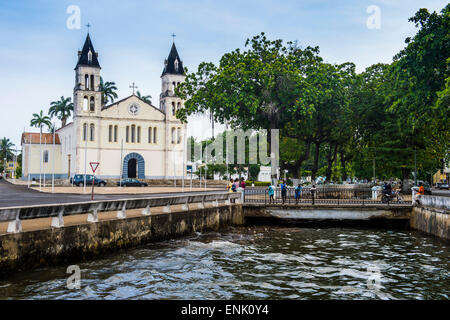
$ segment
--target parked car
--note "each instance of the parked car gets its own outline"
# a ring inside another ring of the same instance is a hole
[[[71,178],[70,179],[70,183],[82,187],[80,186],[84,186],[84,175],[82,174],[78,174]],[[107,182],[107,181],[97,177],[95,177],[94,180],[94,185],[97,186],[103,187],[106,186]],[[92,185],[93,177],[93,175],[86,175],[86,185]]]
[[[437,189],[442,189],[449,190],[450,188],[449,184],[447,183],[437,183],[436,186]]]
[[[121,185],[125,187],[131,186],[135,186],[146,187],[149,185],[145,182],[142,182],[136,179],[132,178],[125,178],[127,179],[122,179],[121,183],[120,181],[117,182],[117,186],[119,186]]]

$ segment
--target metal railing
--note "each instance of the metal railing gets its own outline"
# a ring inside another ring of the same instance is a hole
[[[82,202],[58,204],[25,206],[15,207],[0,208],[0,222],[9,222],[7,233],[17,233],[22,231],[21,220],[43,218],[52,218],[51,226],[57,228],[64,226],[64,216],[83,214],[88,214],[87,221],[93,223],[98,222],[98,212],[106,212],[117,211],[117,218],[120,219],[126,218],[126,210],[137,209],[142,209],[141,213],[145,216],[150,215],[150,209],[156,207],[163,207],[163,213],[171,213],[171,205],[182,205],[182,210],[189,211],[189,204],[197,203],[200,209],[205,208],[204,203],[212,203],[213,206],[219,206],[219,201],[224,201],[228,206],[232,203],[242,203],[243,195],[239,193],[218,192],[214,193],[191,195],[144,198],[139,198],[115,200],[106,200]]]
[[[345,204],[381,204],[382,190],[373,190],[370,188],[354,188],[332,187],[320,187],[313,189],[306,186],[296,198],[295,188],[287,188],[286,193],[283,195],[280,188],[275,188],[273,197],[269,196],[267,188],[251,188],[245,189],[244,196],[244,203],[250,203],[279,204],[338,204],[336,205]],[[401,203],[407,203],[411,196],[401,195],[400,199],[395,199],[389,202],[390,204]]]

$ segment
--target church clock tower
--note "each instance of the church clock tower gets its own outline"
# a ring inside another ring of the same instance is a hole
[[[165,147],[165,178],[179,177],[184,174],[185,168],[182,168],[186,161],[183,161],[186,130],[186,124],[182,124],[176,117],[176,111],[184,106],[184,101],[175,95],[175,88],[185,80],[185,72],[183,67],[183,63],[179,56],[174,41],[168,57],[164,63],[164,68],[161,76],[162,84],[162,89],[160,97],[160,108],[165,114],[165,134],[166,138]],[[172,163],[177,163],[176,166],[169,165]]]
[[[100,139],[101,133],[101,122],[102,94],[100,90],[100,72],[101,68],[98,61],[98,54],[94,49],[89,33],[88,32],[85,42],[83,46],[82,51],[78,51],[78,61],[75,70],[74,105],[74,121],[76,140],[76,173],[90,173],[90,169],[86,163],[90,161],[100,161],[101,156],[100,151],[101,143]],[[100,167],[98,173],[102,173]]]

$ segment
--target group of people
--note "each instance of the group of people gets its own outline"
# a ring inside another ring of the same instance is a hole
[[[240,188],[245,189],[246,185],[245,180],[242,176],[240,180],[236,178],[237,179],[230,179],[229,184],[228,182],[227,188],[228,192],[237,192],[237,189]]]
[[[279,185],[281,192],[282,203],[286,202],[287,192],[287,186],[284,180],[281,180],[281,182]],[[302,193],[303,188],[301,184],[298,184],[294,191],[294,197],[296,204],[299,201]],[[269,203],[275,203],[274,196],[275,191],[275,187],[272,185],[270,185],[267,190],[268,191],[269,199]]]

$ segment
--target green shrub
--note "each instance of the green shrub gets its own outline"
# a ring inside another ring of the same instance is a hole
[[[251,186],[252,184],[253,183],[255,187],[258,186],[269,186],[270,184],[270,182],[256,181],[247,181],[249,180],[245,181],[246,185],[247,186]]]

